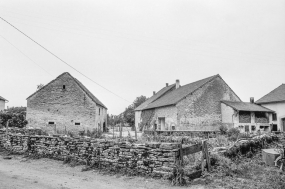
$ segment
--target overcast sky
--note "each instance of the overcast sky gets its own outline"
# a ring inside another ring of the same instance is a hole
[[[26,106],[26,98],[34,92],[38,84],[46,84],[62,73],[68,72],[79,80],[98,98],[107,106],[110,114],[119,114],[140,95],[151,96],[153,91],[158,91],[168,83],[174,83],[177,78],[182,85],[214,75],[219,74],[243,101],[248,101],[251,96],[256,100],[285,82],[285,0],[279,0],[149,0],[130,0],[62,1],[41,0],[28,1],[0,0],[0,16],[10,22],[46,48],[90,78],[122,98],[116,96],[90,81],[45,51],[19,32],[0,19],[0,96],[9,100],[8,106]]]

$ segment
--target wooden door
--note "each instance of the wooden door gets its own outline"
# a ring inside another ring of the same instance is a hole
[[[283,118],[282,121],[283,129],[283,133],[285,130],[285,118]]]

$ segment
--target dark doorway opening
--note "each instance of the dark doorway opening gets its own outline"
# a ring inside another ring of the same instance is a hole
[[[105,122],[103,124],[103,132],[107,132],[107,130]]]
[[[277,131],[278,129],[277,128],[277,124],[273,124],[272,127],[272,131]]]

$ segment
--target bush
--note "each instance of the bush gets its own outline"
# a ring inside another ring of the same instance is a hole
[[[240,133],[239,129],[235,128],[232,128],[228,130],[227,134],[229,138],[229,140],[233,140],[231,141],[236,140],[237,140]]]
[[[221,133],[222,134],[226,134],[228,130],[228,129],[225,125],[221,125],[219,128],[219,129]]]

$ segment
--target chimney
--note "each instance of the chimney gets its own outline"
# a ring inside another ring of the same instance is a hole
[[[254,97],[250,97],[250,103],[254,103]]]
[[[177,78],[176,83],[176,88],[177,90],[180,86],[180,82]]]
[[[153,91],[153,95],[157,94],[155,93],[157,92]]]
[[[168,87],[168,83],[166,83],[166,87]]]

